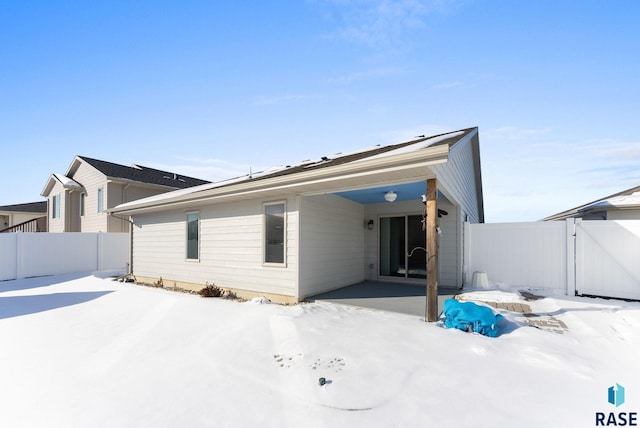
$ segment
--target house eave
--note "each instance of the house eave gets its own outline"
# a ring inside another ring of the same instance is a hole
[[[391,156],[373,159],[365,159],[345,164],[325,167],[293,174],[273,177],[250,179],[237,183],[177,196],[173,198],[128,204],[110,209],[109,213],[128,214],[137,214],[151,211],[173,209],[197,204],[218,202],[224,200],[232,200],[245,199],[261,194],[268,194],[301,193],[313,191],[318,192],[320,187],[326,191],[336,191],[344,187],[343,183],[348,180],[369,179],[373,176],[379,176],[376,181],[383,181],[384,175],[400,171],[407,171],[406,179],[434,177],[431,166],[447,162],[450,147],[446,145],[429,147],[421,152],[404,153]]]
[[[64,183],[56,177],[56,174],[51,174],[45,186],[41,192],[40,195],[44,197],[48,197],[52,189],[56,183],[60,183],[64,189],[71,191],[82,191],[84,190],[82,186],[78,184],[78,186],[72,185],[68,185]]]

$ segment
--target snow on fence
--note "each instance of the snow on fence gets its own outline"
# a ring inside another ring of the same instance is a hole
[[[586,295],[631,299],[640,299],[640,220],[612,221],[587,221],[569,219],[565,221],[493,224],[465,224],[465,275],[467,284],[471,283],[474,272],[485,272],[493,285],[506,288],[547,290],[555,294]]]
[[[119,269],[125,271],[129,259],[129,235],[125,233],[30,233],[16,232],[0,234],[0,280],[9,280],[40,276],[87,271]]]

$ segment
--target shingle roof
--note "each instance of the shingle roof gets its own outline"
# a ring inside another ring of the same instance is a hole
[[[126,166],[83,156],[77,156],[95,168],[108,177],[118,179],[122,179],[151,184],[161,185],[180,189],[209,183],[209,181],[199,179],[171,172],[163,171],[139,165],[130,166]]]
[[[17,212],[40,213],[47,214],[47,201],[39,201],[41,202],[36,202],[17,204],[12,205],[0,206],[0,211]]]
[[[430,147],[454,144],[476,128],[469,128],[456,132],[451,132],[427,137],[420,136],[406,142],[368,149],[345,155],[338,154],[330,157],[324,157],[316,161],[306,161],[298,165],[293,166],[289,166],[273,173],[260,176],[261,179],[298,173],[304,171],[349,163],[362,159],[367,159],[414,145],[427,140],[437,140],[436,142],[429,144]],[[438,139],[450,134],[450,137]]]
[[[418,152],[424,149],[445,146],[450,148],[458,142],[477,131],[476,127],[426,137],[422,135],[401,143],[384,146],[376,146],[345,154],[339,153],[314,160],[305,160],[298,164],[276,167],[223,181],[203,185],[187,189],[182,189],[125,203],[118,206],[111,212],[120,212],[130,209],[136,209],[142,206],[160,205],[170,200],[180,199],[184,201],[188,198],[192,197],[196,198],[208,192],[214,191],[235,185],[246,185],[250,183],[258,183],[264,180],[298,175],[313,171],[317,171],[347,164],[355,165],[362,161],[368,161],[373,159],[402,154],[408,155],[415,153],[418,158]],[[482,194],[481,185],[479,183],[477,191],[480,196],[480,204],[482,207]],[[478,176],[478,183],[482,182]]]
[[[544,218],[539,221],[547,221],[562,220],[578,216],[582,210],[586,208],[615,197],[631,195],[636,192],[640,192],[640,186],[636,186],[594,201],[589,202],[573,208]]]

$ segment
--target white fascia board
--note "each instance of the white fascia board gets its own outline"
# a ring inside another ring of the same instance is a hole
[[[45,186],[40,194],[45,197],[47,197],[51,191],[56,182],[60,183],[65,189],[76,190],[83,190],[83,187],[78,183],[72,179],[66,176],[59,174],[51,174]]]
[[[266,191],[283,190],[352,178],[375,175],[411,168],[431,166],[448,162],[449,145],[442,145],[425,149],[422,153],[418,152],[402,153],[392,157],[369,159],[307,171],[265,179],[244,181],[236,184],[205,190],[198,192],[178,195],[174,198],[148,201],[140,200],[139,203],[131,202],[121,208],[116,207],[108,211],[112,213],[119,213],[130,214],[150,211],[160,208],[164,209],[173,208],[189,204],[195,201],[202,202],[217,200],[232,196],[245,196]]]
[[[56,181],[53,174],[51,175],[50,175],[44,187],[40,193],[40,195],[46,198],[48,196]]]

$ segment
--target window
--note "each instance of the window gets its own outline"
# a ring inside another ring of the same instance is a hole
[[[278,203],[276,204],[269,204],[264,206],[265,227],[264,258],[265,263],[276,263],[283,264],[285,260],[285,203]]]
[[[98,188],[97,193],[97,211],[98,213],[102,213],[103,211],[103,188]]]
[[[186,255],[187,259],[195,260],[199,260],[199,213],[195,212],[196,213],[187,213],[187,234],[186,238],[187,242],[187,253]]]
[[[79,212],[80,216],[84,216],[85,212],[85,193],[81,193],[80,196],[79,208]]]
[[[62,195],[58,194],[52,197],[52,206],[51,208],[52,218],[60,218],[60,202],[61,196]]]

